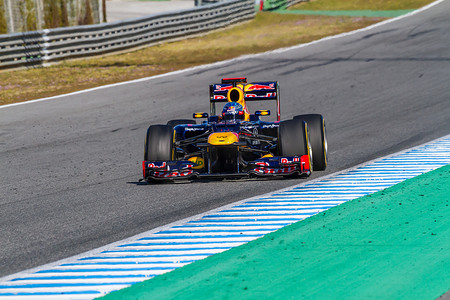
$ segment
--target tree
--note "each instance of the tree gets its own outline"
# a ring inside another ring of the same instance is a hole
[[[93,24],[94,22],[92,13],[92,9],[91,5],[90,0],[85,0],[86,9],[85,10],[85,14],[82,23],[82,25],[86,25]]]

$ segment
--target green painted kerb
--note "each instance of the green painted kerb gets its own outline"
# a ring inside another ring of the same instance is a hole
[[[334,10],[330,11],[324,10],[290,10],[280,9],[273,12],[284,14],[293,14],[314,15],[337,16],[365,17],[377,17],[390,18],[400,16],[415,10],[388,10],[384,11],[364,10],[351,10],[347,11],[341,10]]]
[[[125,289],[107,295],[105,299],[336,299],[435,299],[450,289],[450,165],[406,181],[388,189],[341,205],[277,231],[262,238]]]

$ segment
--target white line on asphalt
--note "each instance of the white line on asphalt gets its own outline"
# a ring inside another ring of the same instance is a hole
[[[0,299],[37,299],[41,297],[92,299],[110,292],[176,269],[194,261],[219,253],[256,239],[285,226],[323,211],[346,201],[331,201],[314,208],[314,201],[304,201],[308,196],[316,200],[318,195],[312,195],[312,186],[316,185],[322,188],[328,184],[332,191],[329,195],[337,194],[334,178],[344,178],[349,175],[356,181],[355,175],[359,172],[363,174],[374,165],[380,162],[390,161],[394,164],[404,164],[401,158],[410,159],[412,153],[418,156],[429,154],[433,165],[416,165],[424,173],[450,163],[450,135],[441,139],[351,168],[346,170],[281,190],[243,200],[208,212],[170,224],[139,235],[83,254],[37,268],[11,275],[0,279]],[[376,189],[366,190],[362,194],[342,184],[342,190],[347,192],[347,201],[385,189],[386,185],[378,185]],[[287,202],[299,199],[305,205],[285,206],[282,211],[272,204],[280,199]],[[397,181],[392,181],[390,176],[380,177],[379,181],[394,185]],[[408,172],[399,182],[417,176]],[[260,227],[265,224],[272,224],[271,228]],[[214,227],[204,226],[213,221]],[[336,195],[328,198],[337,197],[342,200],[341,195]],[[261,209],[255,209],[255,201]],[[402,174],[401,168],[397,171]],[[364,175],[362,181],[366,182]]]

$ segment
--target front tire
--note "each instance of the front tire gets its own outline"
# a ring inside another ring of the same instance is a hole
[[[153,125],[148,128],[147,133],[145,144],[144,161],[168,161],[173,160],[174,153],[173,140],[174,136],[174,132],[172,127],[168,125]]]
[[[327,165],[327,145],[326,128],[324,119],[322,115],[318,114],[307,114],[303,115],[294,116],[294,120],[301,120],[306,121],[313,155],[313,167],[314,171],[322,171],[326,169]]]
[[[296,120],[294,119],[281,122],[278,128],[278,151],[280,156],[300,156],[309,154],[309,143],[308,139],[306,123],[301,120]]]

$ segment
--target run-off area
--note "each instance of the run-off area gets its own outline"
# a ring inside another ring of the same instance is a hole
[[[450,164],[450,135],[440,140],[380,159],[368,163],[359,167],[268,194],[241,201],[237,203],[138,236],[85,254],[52,264],[6,277],[0,283],[0,298],[5,299],[27,298],[32,299],[92,299],[160,275],[191,263],[252,241],[281,228],[319,213],[345,202],[371,194],[395,185],[403,181]]]

